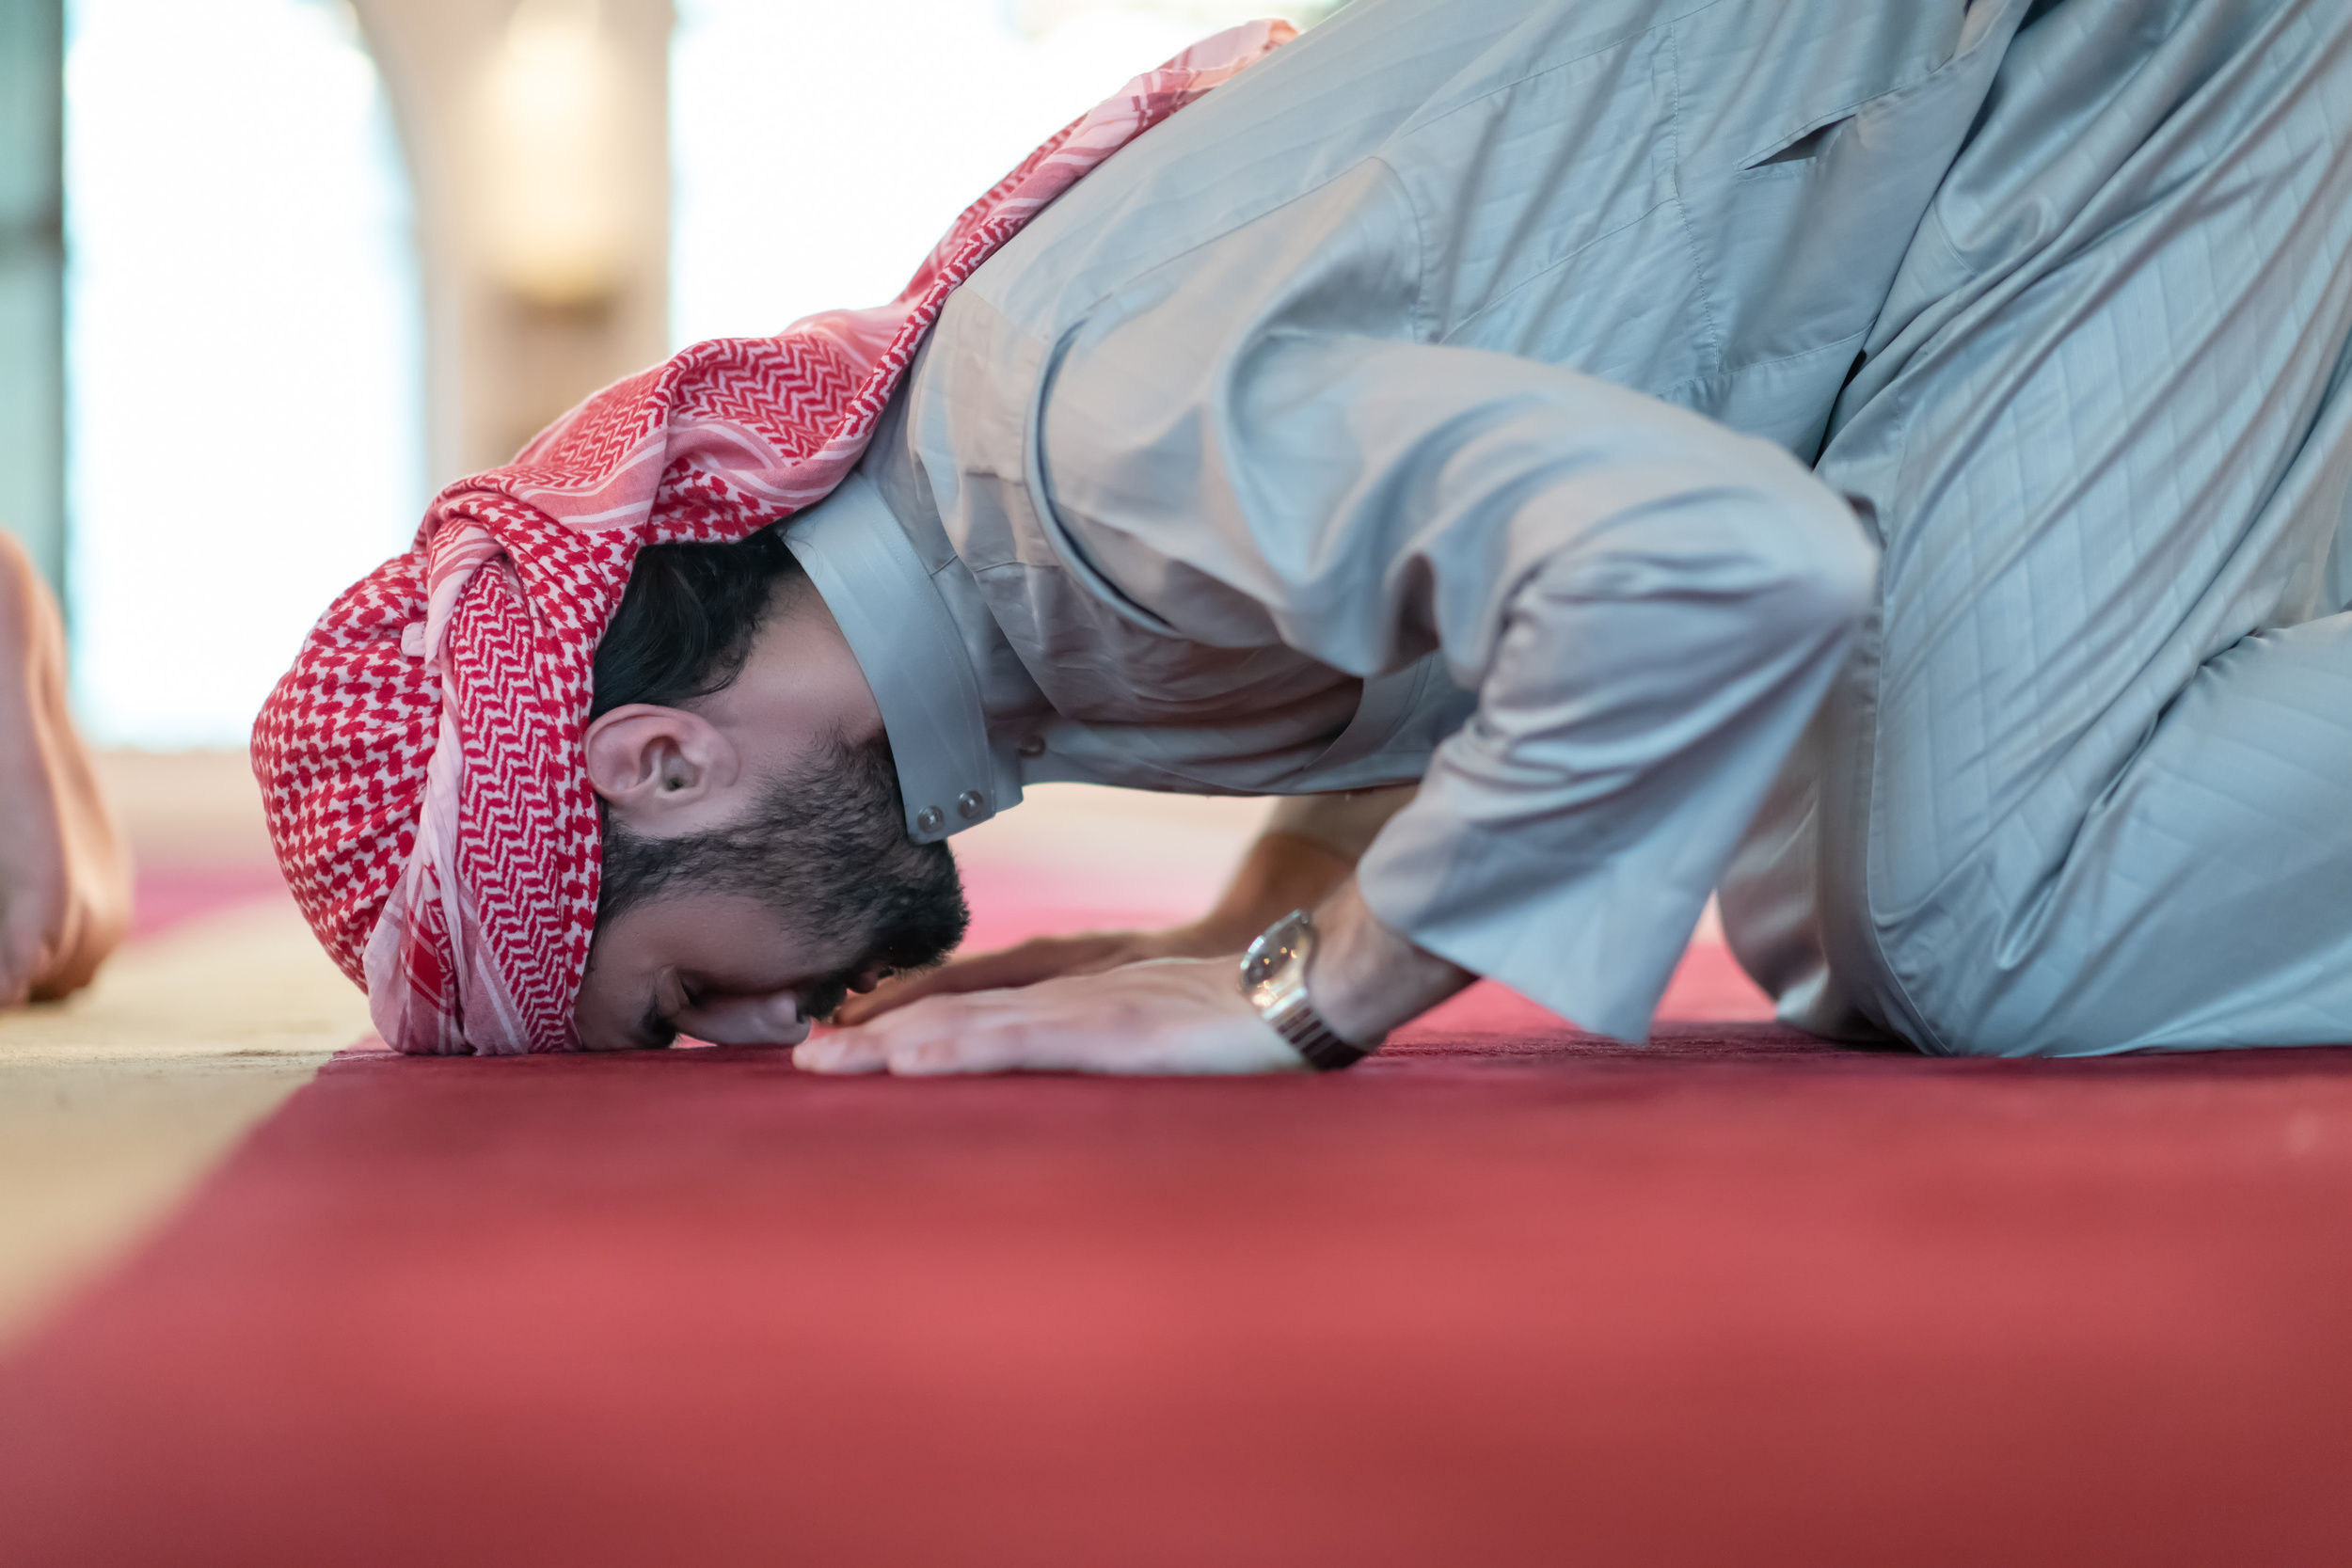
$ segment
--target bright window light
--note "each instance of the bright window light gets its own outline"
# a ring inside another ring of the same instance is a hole
[[[1185,46],[1220,28],[1252,17],[1286,16],[1303,25],[1335,7],[1221,0],[679,0],[671,91],[675,205],[672,269],[674,341],[773,332],[808,312],[879,304],[894,297],[956,214],[1054,131]]]
[[[310,624],[338,592],[408,542],[423,504],[419,297],[407,182],[375,71],[342,0],[72,0],[67,70],[68,332],[71,542],[68,575],[77,708],[101,743],[155,748],[244,744],[254,714]]]

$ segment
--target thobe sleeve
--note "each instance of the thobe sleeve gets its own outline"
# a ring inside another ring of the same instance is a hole
[[[1294,275],[1280,307],[1230,330],[1246,278],[1222,296],[1212,266],[1161,300],[1066,343],[1041,408],[1039,456],[1060,546],[1137,613],[1177,636],[1228,647],[1262,635],[1359,676],[1396,669],[1435,650],[1477,702],[1474,716],[1435,752],[1417,796],[1383,827],[1358,866],[1360,892],[1381,920],[1425,949],[1505,984],[1587,1027],[1621,1038],[1641,1037],[1712,886],[1781,761],[1823,695],[1873,591],[1876,554],[1850,508],[1783,451],[1661,402],[1570,371],[1514,356],[1314,328],[1316,276]]]

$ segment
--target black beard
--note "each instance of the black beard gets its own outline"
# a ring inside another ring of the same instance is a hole
[[[687,890],[745,896],[766,905],[812,945],[855,952],[857,959],[812,984],[803,1002],[803,1017],[824,1018],[841,1004],[851,977],[871,967],[898,973],[936,963],[961,940],[970,917],[952,855],[945,842],[917,846],[907,837],[895,765],[885,738],[861,746],[834,745],[767,784],[750,814],[731,827],[671,838],[642,838],[606,817],[598,927],[626,910],[673,892]]]

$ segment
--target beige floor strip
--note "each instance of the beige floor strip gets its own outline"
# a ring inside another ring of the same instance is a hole
[[[227,911],[119,953],[89,990],[64,1004],[0,1016],[0,1347],[18,1338],[67,1294],[119,1258],[167,1213],[242,1136],[313,1074],[320,1062],[369,1032],[364,998],[325,958],[290,903]]]

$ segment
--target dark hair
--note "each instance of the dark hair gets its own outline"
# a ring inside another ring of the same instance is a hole
[[[639,550],[626,593],[597,648],[594,663],[591,720],[622,705],[642,703],[674,707],[723,689],[741,673],[763,618],[778,595],[808,588],[805,574],[784,542],[782,524],[772,524],[737,542],[719,544],[660,544]]]

